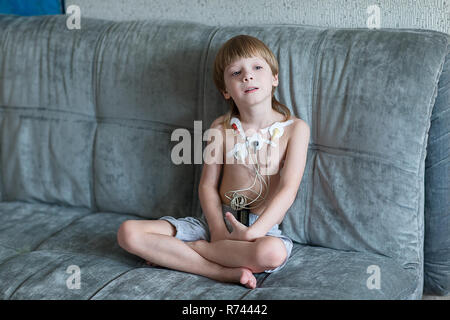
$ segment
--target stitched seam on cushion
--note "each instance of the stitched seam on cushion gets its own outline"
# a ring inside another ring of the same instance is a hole
[[[311,199],[311,195],[313,184],[313,173],[315,162],[315,157],[314,152],[309,152],[309,149],[307,153],[306,167],[304,172],[307,172],[308,176],[306,177],[308,178],[310,183],[306,189],[306,193],[305,200],[304,204],[305,212],[303,219],[303,239],[301,239],[307,243],[309,243],[309,239],[307,236],[307,216],[310,211],[311,206],[310,205],[310,201],[307,199]],[[308,159],[309,157],[310,161],[308,163]]]
[[[98,122],[96,122],[95,130],[93,139],[92,144],[92,151],[91,172],[90,187],[91,203],[91,207],[94,212],[98,212],[99,210],[97,204],[95,192],[95,162],[96,150],[96,146],[98,131]]]
[[[314,131],[314,136],[310,138],[311,142],[313,139],[318,140],[318,127],[319,115],[318,113],[319,109],[317,108],[315,113],[314,110],[316,104],[317,88],[317,84],[319,77],[317,73],[318,55],[320,49],[327,35],[327,30],[323,30],[319,35],[319,39],[316,43],[314,50],[310,51],[315,51],[314,58],[315,56],[313,70],[311,77],[312,88],[311,107],[311,123],[314,123],[315,126]],[[317,156],[317,151],[312,158],[311,184],[308,190],[308,198],[310,199],[310,203],[309,208],[311,208],[312,197],[312,193],[314,186],[314,170],[316,166]],[[309,235],[308,225],[310,211],[306,210],[305,212],[303,224],[304,228],[304,234],[306,242],[309,243],[311,242]],[[308,147],[309,148],[314,144],[310,143]],[[315,119],[312,118],[315,116]]]
[[[252,290],[249,289],[248,291],[241,296],[238,300],[243,300]]]
[[[89,216],[93,213],[91,212],[89,212],[84,215],[72,221],[67,225],[63,227],[49,236],[45,239],[41,241],[38,245],[36,245],[34,249],[30,250],[33,251],[41,251],[39,248],[40,246],[48,240],[64,230],[70,227],[75,223],[84,218],[87,216]]]
[[[133,270],[139,269],[137,268],[133,268],[121,273],[117,276],[108,281],[91,295],[87,300],[91,300],[103,289],[112,282],[121,277],[125,274]]]
[[[261,280],[257,282],[256,287],[257,288],[262,288],[264,281],[273,273],[266,273],[263,275]]]
[[[132,119],[125,119],[110,117],[100,117],[89,119],[84,120],[80,119],[63,119],[53,118],[39,117],[38,120],[52,120],[56,121],[60,120],[73,121],[82,121],[99,123],[137,129],[144,130],[148,130],[166,133],[170,133],[173,131],[170,129],[166,129],[133,125],[125,123],[121,123],[120,121],[141,121],[147,123],[157,123],[169,127],[174,127],[178,128],[180,127],[169,124],[162,123],[157,121],[150,120]],[[396,167],[401,170],[412,173],[416,174],[418,171],[407,170],[389,161],[387,161],[383,158],[372,158],[377,155],[375,155],[368,152],[360,152],[360,151],[347,148],[337,148],[318,144],[314,143],[309,143],[309,149],[318,150],[322,152],[327,152],[331,154],[340,154],[344,155],[346,151],[355,155],[370,155],[370,160],[374,160],[378,161],[383,162]],[[187,127],[183,128],[193,132],[193,128]],[[329,152],[334,150],[343,151],[342,153],[334,152]],[[0,112],[2,112],[1,107],[0,105]],[[113,121],[115,120],[120,120],[117,122]]]
[[[44,252],[55,253],[63,255],[79,255],[83,256],[96,257],[107,260],[111,261],[112,263],[121,264],[125,264],[119,261],[118,261],[116,257],[101,255],[90,252],[85,252],[75,251],[60,249],[61,248],[55,249],[51,249],[47,248],[45,249],[41,249],[33,251],[31,252]],[[143,262],[137,262],[136,265],[141,266]]]
[[[106,34],[114,25],[114,23],[108,24],[99,35],[95,44],[94,51],[94,58],[92,62],[92,88],[93,106],[94,116],[96,120],[96,123],[93,141],[91,157],[91,173],[90,186],[91,206],[94,211],[98,211],[95,192],[95,165],[96,145],[98,130],[99,123],[98,122],[98,114],[97,110],[98,100],[98,96],[97,92],[99,87],[97,74],[98,70],[100,49]]]
[[[16,254],[14,254],[10,257],[1,262],[0,263],[0,267],[7,262],[13,259],[18,256],[22,255],[23,254],[29,253],[32,251],[26,252],[18,252],[16,248],[14,247],[9,246],[4,244],[0,244],[0,246],[1,246],[8,249],[15,250],[16,252]]]
[[[215,28],[210,32],[208,40],[201,57],[201,69],[199,74],[203,78],[199,81],[200,85],[198,96],[198,100],[201,105],[196,109],[197,111],[196,117],[200,115],[202,124],[205,118],[205,95],[206,77],[207,63],[209,55],[210,48],[212,40],[217,32],[221,28]],[[192,194],[191,211],[191,216],[195,217],[200,216],[200,212],[196,212],[199,206],[202,211],[199,201],[198,188],[200,179],[199,174],[200,169],[201,171],[201,165],[192,164],[194,165],[193,175],[194,173],[194,186]],[[203,147],[203,139],[202,140],[202,149]],[[203,137],[203,131],[201,136]],[[192,133],[195,135],[195,132]]]
[[[19,110],[27,112],[36,112],[47,111],[57,113],[65,114],[69,114],[86,117],[89,118],[93,118],[93,116],[78,112],[75,112],[66,110],[50,109],[52,108],[33,106],[25,106],[13,105],[15,106],[9,105],[0,105],[0,112],[19,112],[16,110]]]
[[[147,119],[122,118],[116,117],[104,117],[94,116],[62,110],[56,110],[45,108],[30,108],[18,106],[13,107],[0,105],[0,112],[17,113],[17,114],[27,116],[26,113],[29,113],[45,111],[63,114],[71,114],[87,118],[85,120],[81,119],[74,119],[74,121],[98,122],[115,124],[132,128],[137,126],[134,126],[130,125],[125,122],[137,123],[135,122],[140,122],[144,124],[150,124],[154,123],[162,126],[169,127],[175,129],[181,127],[178,125],[176,125],[159,121]],[[43,117],[41,115],[34,117],[38,120],[64,120],[69,121],[73,119],[63,119],[57,118]],[[193,132],[193,127],[183,126],[183,127]],[[142,125],[136,128],[146,128]],[[166,132],[172,132],[172,130],[167,129]],[[148,127],[153,130],[159,130],[157,129]],[[25,111],[22,113],[19,111]],[[33,116],[29,116],[30,118]]]
[[[7,300],[11,300],[12,296],[23,286],[23,284],[33,276],[47,267],[47,265],[45,265],[45,266],[41,268],[34,273],[25,278],[13,291],[9,296],[7,299]]]
[[[425,167],[425,170],[428,170],[440,165],[443,163],[449,162],[448,161],[450,158],[450,156],[447,156],[435,163],[430,166]],[[433,189],[432,187],[429,188]]]
[[[45,266],[41,268],[29,276],[21,282],[11,294],[8,298],[8,300],[13,300],[11,299],[13,296],[29,279],[37,274],[49,266],[47,265],[45,265]],[[64,262],[70,260],[70,256],[69,258],[63,259],[62,262]]]
[[[431,121],[433,122],[434,121],[438,118],[440,118],[442,116],[446,113],[450,112],[450,108],[449,108],[442,110],[437,113],[433,114],[432,115]],[[449,54],[450,56],[450,53]]]
[[[203,78],[201,83],[202,83],[200,90],[200,97],[202,100],[201,113],[202,119],[205,119],[205,113],[206,107],[205,109],[206,101],[205,91],[206,83],[206,78],[205,73],[207,69],[207,64],[212,42],[218,31],[222,28],[218,27],[211,32],[204,54],[203,68],[202,77]]]
[[[434,137],[434,139],[430,141],[429,140],[429,145],[436,143],[440,140],[441,140],[445,138],[449,135],[450,135],[450,131],[449,131],[445,133],[444,133],[441,135],[437,137]],[[446,110],[450,112],[450,108]]]
[[[325,29],[321,34],[316,46],[314,56],[315,57],[312,76],[311,82],[312,84],[312,94],[311,109],[315,108],[317,103],[317,92],[318,84],[320,76],[320,72],[317,68],[318,64],[320,49],[328,33]],[[315,123],[315,136],[316,142],[318,139],[318,133],[319,135],[318,128],[319,128],[318,124],[319,118],[320,120],[319,108],[316,108],[316,117],[315,121],[310,121]],[[324,53],[321,53],[320,57],[322,57]],[[314,114],[314,112],[311,113]]]

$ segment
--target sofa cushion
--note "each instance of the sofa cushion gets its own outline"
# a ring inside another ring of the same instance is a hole
[[[241,285],[232,283],[222,283],[202,276],[159,267],[142,267],[134,269],[120,277],[112,281],[95,295],[91,299],[98,300],[118,300],[123,299],[156,300],[238,300],[247,294],[250,290]],[[260,274],[258,279],[262,279],[262,274]]]
[[[88,254],[100,256],[132,265],[142,263],[142,259],[125,251],[118,245],[117,238],[117,232],[122,222],[131,219],[143,219],[137,216],[116,214],[117,213],[95,213],[81,218],[75,221],[64,229],[43,241],[36,249],[50,251],[59,251]]]
[[[41,243],[58,233],[63,229],[68,227],[78,219],[91,213],[85,208],[65,207],[54,205],[36,203],[14,202],[0,202],[0,246],[6,249],[5,253],[10,254],[12,249],[16,254],[29,252],[38,248]],[[0,260],[3,258],[3,253],[1,253]]]
[[[93,209],[92,157],[96,127],[96,123],[87,119],[83,116],[73,115],[68,116],[63,113],[46,110],[0,107],[0,167],[2,171],[3,192],[2,197],[3,201],[20,201],[43,202],[65,206],[83,207]]]
[[[437,84],[447,50],[448,40],[446,34],[430,31],[383,29],[379,30],[314,28],[291,25],[246,27],[223,27],[214,34],[206,66],[211,66],[217,50],[228,39],[238,34],[248,34],[259,38],[273,50],[280,64],[279,86],[275,94],[278,99],[292,108],[294,114],[305,120],[312,129],[306,167],[297,198],[281,225],[285,233],[297,242],[336,249],[375,253],[396,259],[404,268],[411,267],[421,273],[423,247],[424,166],[428,133]],[[206,83],[204,108],[214,105],[220,106],[215,113],[210,112],[210,119],[227,110],[227,105],[212,84]],[[211,67],[206,71],[211,74]]]
[[[95,54],[96,43],[103,32],[101,20],[87,20],[83,22],[83,29],[75,31],[66,28],[66,15],[29,17],[0,15],[0,44],[2,48],[0,67],[0,157],[1,196],[4,201],[13,201],[17,200],[50,203],[94,209],[92,174],[92,158],[95,133],[95,96],[93,83],[95,79],[92,69]]]
[[[53,250],[38,250],[32,252],[19,255],[3,263],[0,268],[0,299],[4,300],[9,299],[15,300],[28,299],[64,299],[75,300],[100,299],[104,300],[151,299],[225,299],[236,300],[248,293],[249,289],[237,284],[218,282],[202,276],[161,268],[153,268],[142,265],[131,265],[117,260],[90,254],[65,252]],[[79,267],[79,289],[73,287],[76,283],[74,279],[73,266]]]
[[[194,166],[194,154],[190,158],[190,163],[179,165],[174,164],[171,157],[171,151],[178,142],[171,142],[172,132],[176,129],[187,129],[191,138],[189,146],[194,147],[194,120],[201,118],[200,107],[202,96],[204,57],[207,51],[208,39],[214,28],[200,24],[184,22],[162,21],[156,23],[149,21],[137,21],[133,22],[109,22],[109,27],[98,44],[98,62],[96,66],[97,92],[97,115],[101,120],[97,134],[95,149],[95,192],[98,211],[110,211],[140,215],[149,218],[156,218],[166,215],[181,217],[200,214],[195,205],[197,200],[195,184],[200,168]]]
[[[176,271],[168,270],[164,268],[134,269],[113,281],[95,295],[92,299],[123,299],[129,297],[135,299],[199,299],[203,300],[214,299],[272,300],[323,299],[416,299],[420,298],[421,279],[417,276],[418,272],[412,268],[405,270],[401,264],[391,258],[369,253],[349,252],[325,248],[303,245],[295,243],[291,257],[282,271],[270,274],[261,273],[255,275],[257,279],[257,289],[250,290],[236,284],[224,284],[199,276]],[[373,268],[378,268],[376,276]],[[373,278],[379,275],[378,280]]]
[[[421,280],[418,276],[419,272],[412,268],[406,269],[394,259],[376,254],[364,252],[356,252],[337,250],[327,248],[295,244],[292,255],[282,272],[277,272],[269,275],[258,287],[247,294],[243,299],[254,299],[295,300],[306,299],[310,300],[343,299],[354,299],[358,300],[373,299],[419,299],[422,293],[416,288],[421,286]]]
[[[16,202],[13,206],[6,203],[0,203],[3,210],[0,215],[1,225],[11,229],[9,233],[3,231],[0,243],[0,299],[183,299],[239,299],[249,291],[241,285],[221,283],[204,277],[163,268],[151,268],[145,265],[144,260],[123,250],[117,243],[117,230],[122,222],[129,219],[142,219],[141,217],[107,212],[85,215],[83,210],[78,210],[78,215],[74,215],[75,207],[68,212],[56,212],[56,206],[20,203]],[[67,271],[70,266],[77,266],[80,271],[80,289],[69,289],[67,282],[72,273]],[[258,274],[257,278],[262,279],[263,274]]]
[[[346,252],[331,249],[295,244],[292,255],[282,272],[270,274],[261,273],[256,275],[259,287],[253,291],[236,284],[222,283],[197,275],[161,268],[149,268],[144,265],[144,260],[126,252],[117,245],[116,232],[121,223],[128,219],[143,219],[137,216],[123,215],[112,213],[97,213],[79,217],[44,240],[38,239],[39,245],[16,253],[3,260],[0,266],[0,290],[2,299],[233,299],[379,299],[406,299],[414,297],[413,292],[419,281],[414,270],[406,270],[393,259],[370,253]],[[367,282],[371,274],[366,271],[371,264],[380,268],[380,288],[371,289],[367,288]],[[75,290],[68,287],[67,282],[71,274],[67,269],[71,266],[80,267],[80,290]],[[31,205],[16,203],[15,208],[19,210]],[[47,211],[45,221],[55,214]],[[20,236],[26,233],[15,230]],[[5,225],[12,225],[4,218]],[[11,220],[17,215],[9,215]]]
[[[0,15],[0,44],[6,49],[1,56],[0,77],[0,200],[9,201],[15,200],[53,203],[67,206],[86,207],[94,211],[111,211],[155,218],[165,215],[182,216],[199,214],[196,188],[192,188],[198,180],[200,167],[194,165],[192,155],[190,164],[177,165],[172,162],[171,150],[179,141],[171,141],[171,134],[176,128],[185,129],[194,137],[194,120],[201,118],[202,77],[209,36],[214,31],[213,27],[195,23],[162,21],[155,23],[148,21],[118,22],[86,18],[80,30],[69,30],[66,25],[67,16],[28,17]]]
[[[450,50],[446,59],[439,82],[438,92],[431,120],[431,126],[429,134],[425,173],[425,226],[424,263],[424,291],[429,294],[446,295],[450,294]]]
[[[72,299],[90,299],[109,282],[132,269],[130,265],[114,260],[94,255],[56,251],[37,250],[16,256],[3,263],[0,268],[0,299],[4,300],[9,299],[15,300],[32,299]],[[79,289],[75,288],[76,282],[73,266],[79,267]]]

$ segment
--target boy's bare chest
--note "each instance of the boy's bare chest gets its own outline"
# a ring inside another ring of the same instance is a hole
[[[275,190],[277,190],[280,177],[280,171],[283,166],[286,153],[288,136],[278,139],[276,145],[266,145],[256,151],[249,147],[246,159],[237,159],[231,151],[234,150],[235,143],[233,137],[229,137],[224,144],[224,162],[223,173],[219,191],[221,198],[223,204],[231,205],[230,195],[230,191],[239,189],[239,193],[247,197],[249,202],[257,201],[251,204],[253,207],[251,212],[258,215],[264,212],[267,202],[274,196]],[[264,184],[255,177],[257,173],[263,176]],[[246,141],[235,139],[239,143],[243,143]],[[263,198],[257,195],[265,195]]]
[[[244,172],[254,168],[256,166],[262,175],[273,175],[279,173],[279,169],[283,167],[285,158],[289,134],[284,135],[278,139],[271,139],[270,136],[258,133],[258,136],[250,134],[244,140],[242,137],[231,132],[227,132],[225,136],[224,147],[224,153],[223,151],[225,165],[230,166],[235,170]]]

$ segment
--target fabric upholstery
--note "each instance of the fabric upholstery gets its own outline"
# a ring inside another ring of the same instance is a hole
[[[112,21],[84,18],[81,30],[67,30],[64,16],[23,17],[0,15],[0,156],[0,235],[0,295],[4,299],[421,299],[424,277],[424,208],[427,200],[427,232],[433,233],[427,241],[430,272],[437,287],[449,280],[445,266],[438,274],[433,267],[448,263],[444,255],[448,238],[439,223],[448,216],[444,201],[446,187],[438,175],[445,177],[448,92],[448,36],[436,31],[344,29],[290,25],[266,25],[217,28],[189,22],[163,21]],[[196,150],[194,120],[201,120],[203,131],[228,108],[212,82],[212,64],[218,48],[225,41],[236,34],[248,34],[258,37],[272,49],[280,64],[280,85],[275,93],[278,100],[290,107],[293,114],[309,123],[311,133],[306,168],[296,200],[281,225],[283,232],[295,241],[293,253],[285,268],[277,274],[257,274],[258,288],[252,291],[236,284],[224,284],[199,276],[166,269],[145,267],[143,260],[128,253],[118,246],[116,236],[120,224],[127,219],[155,219],[165,215],[177,217],[201,215],[197,189],[202,164],[194,163],[175,165],[171,160],[171,150],[179,141],[170,141],[173,129],[186,129],[191,135],[192,151]],[[82,290],[72,290],[67,287],[69,265],[80,266]],[[374,290],[367,287],[369,265],[379,267],[382,287]],[[430,146],[430,159],[425,161]]]
[[[424,289],[427,294],[450,295],[450,54],[447,54],[443,70],[439,82],[438,93],[432,115],[427,154],[425,172],[425,234],[424,257]]]

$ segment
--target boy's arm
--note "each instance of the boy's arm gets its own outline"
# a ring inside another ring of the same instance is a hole
[[[280,179],[280,182],[276,194],[270,202],[268,206],[252,226],[247,229],[249,239],[254,239],[265,236],[267,233],[278,221],[283,219],[287,211],[294,201],[303,175],[306,163],[308,146],[310,137],[310,129],[307,123],[302,120],[295,122],[293,135],[288,143],[285,162]]]
[[[222,208],[222,202],[218,190],[219,183],[223,162],[223,132],[220,117],[213,122],[210,129],[208,131],[208,141],[204,156],[204,162],[198,190],[201,206],[208,224],[211,234],[216,233],[220,234],[226,231],[228,233],[223,219]]]
[[[216,189],[208,186],[199,186],[199,196],[202,208],[210,230],[211,234],[227,232],[226,226],[223,219],[222,210],[222,206],[220,197]]]

